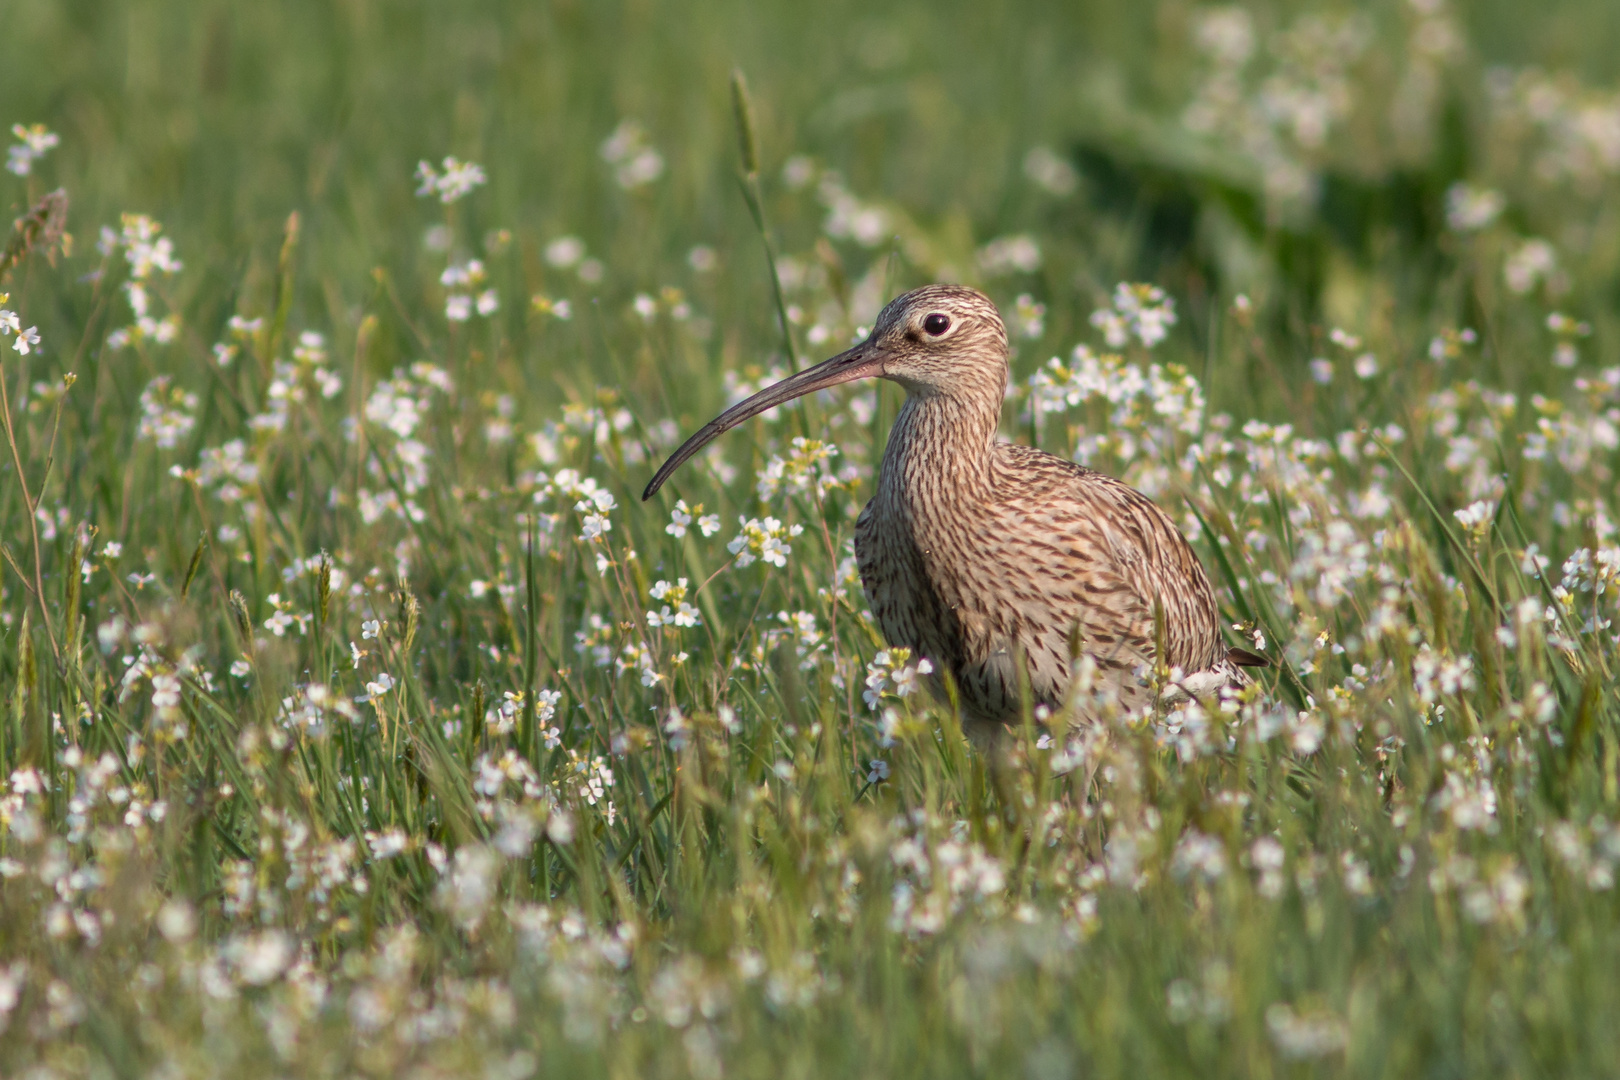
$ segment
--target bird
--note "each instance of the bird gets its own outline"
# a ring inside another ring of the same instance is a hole
[[[1123,710],[1139,712],[1157,701],[1201,697],[1248,683],[1243,668],[1267,665],[1265,657],[1224,643],[1216,595],[1195,553],[1172,519],[1147,496],[1118,479],[1036,448],[1002,441],[997,433],[1011,365],[1008,334],[994,301],[970,286],[936,283],[905,293],[884,307],[868,336],[846,351],[773,384],[723,412],[681,444],[650,480],[642,497],[650,500],[677,469],[712,440],[753,416],[807,394],[846,382],[876,377],[897,383],[907,394],[890,431],[873,495],[858,516],[854,536],[856,560],[870,609],[886,642],[928,662],[928,679],[942,695],[953,682],[964,730],[977,743],[1021,723],[1025,701],[1060,710],[1084,656],[1092,686],[1103,686]]]

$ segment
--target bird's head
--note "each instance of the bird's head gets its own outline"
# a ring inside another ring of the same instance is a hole
[[[930,285],[897,297],[880,314],[869,337],[850,351],[880,358],[882,370],[878,374],[902,385],[910,393],[919,395],[981,393],[988,389],[999,405],[1008,378],[1008,342],[1005,327],[994,302],[978,291],[961,285]]]
[[[958,396],[984,400],[988,409],[999,408],[1009,373],[1007,333],[993,301],[978,291],[962,285],[936,284],[917,289],[896,298],[879,314],[871,334],[845,352],[776,383],[728,409],[689,438],[661,467],[645,489],[643,500],[652,497],[674,471],[716,437],[756,415],[804,395],[842,383],[878,376],[900,383],[911,396]]]

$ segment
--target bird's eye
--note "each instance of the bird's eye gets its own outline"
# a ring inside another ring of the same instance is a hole
[[[936,337],[944,334],[952,326],[950,317],[942,313],[933,313],[926,316],[923,322],[923,328],[929,334]]]

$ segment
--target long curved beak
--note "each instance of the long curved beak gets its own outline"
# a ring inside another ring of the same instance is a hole
[[[643,501],[650,499],[679,467],[715,438],[747,420],[774,407],[813,392],[843,383],[882,374],[882,355],[868,341],[859,344],[841,354],[771,385],[725,411],[694,434],[676,450],[651,479],[642,496]]]

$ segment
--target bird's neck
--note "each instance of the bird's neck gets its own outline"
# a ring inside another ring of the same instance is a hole
[[[905,507],[910,514],[981,500],[988,493],[990,458],[999,424],[1000,396],[987,393],[971,396],[911,390],[897,417],[887,443],[879,485],[878,497]]]

